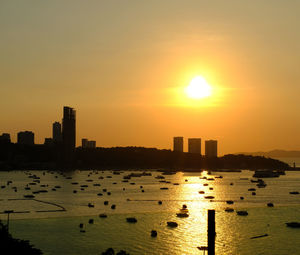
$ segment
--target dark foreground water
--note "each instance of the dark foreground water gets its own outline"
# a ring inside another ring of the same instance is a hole
[[[11,214],[10,231],[17,238],[28,239],[46,254],[99,254],[111,246],[116,250],[124,249],[131,254],[204,254],[196,248],[207,244],[207,209],[216,209],[216,254],[300,254],[300,229],[290,229],[285,226],[285,222],[294,221],[300,221],[300,195],[289,195],[290,191],[300,191],[300,172],[289,172],[284,176],[277,178],[265,179],[267,186],[260,189],[250,182],[253,172],[247,171],[240,173],[215,173],[211,176],[206,173],[180,173],[165,176],[165,179],[154,179],[160,172],[152,172],[152,176],[146,176],[133,178],[127,183],[122,182],[124,176],[130,172],[126,172],[119,175],[114,175],[109,171],[102,172],[78,171],[70,175],[70,180],[60,174],[37,171],[30,171],[40,177],[40,182],[35,185],[28,185],[32,190],[24,190],[25,186],[33,181],[25,172],[0,173],[0,184],[7,187],[0,189],[0,212],[10,209],[17,211],[29,211],[29,213]],[[177,218],[176,214],[184,203],[188,206],[190,216],[186,218]],[[236,212],[228,213],[223,210],[229,206],[238,210],[248,210],[249,216],[237,216]],[[39,190],[49,191],[35,195],[36,200],[21,200],[24,194],[31,194]],[[174,221],[178,222],[178,227],[173,229],[166,226],[166,221]],[[126,223],[126,217],[136,217],[138,222],[134,224]],[[205,176],[210,177],[219,175],[224,176],[210,181],[198,178]],[[42,202],[51,202],[64,207],[67,211],[57,212],[52,211],[62,209],[54,205]],[[158,235],[155,239],[149,235],[152,229],[157,230]],[[85,233],[80,233],[79,223],[84,223]],[[255,239],[249,238],[268,233],[267,237]],[[106,213],[108,218],[98,218],[99,213]],[[248,188],[256,188],[256,195],[252,195]],[[203,197],[209,195],[214,196],[213,202]],[[234,205],[227,205],[225,200],[234,200]],[[274,207],[270,208],[265,205],[269,202],[274,202]],[[6,214],[0,214],[1,219],[6,222]],[[94,224],[88,224],[89,219],[94,219]],[[112,204],[116,204],[116,210],[111,209]],[[87,207],[88,203],[92,203],[94,208]],[[82,191],[80,185],[88,185]],[[109,201],[109,205],[104,205],[105,200]],[[162,205],[157,204],[159,200],[163,201]],[[202,190],[206,194],[198,194]],[[161,190],[162,186],[169,189]],[[9,180],[13,182],[7,186]],[[100,192],[104,196],[97,196]],[[39,212],[50,210],[53,212]],[[107,188],[107,192],[102,191]],[[244,200],[239,199],[243,196]],[[171,183],[160,182],[166,181]]]

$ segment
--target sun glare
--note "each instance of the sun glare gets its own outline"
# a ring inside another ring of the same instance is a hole
[[[202,76],[198,76],[194,78],[193,78],[190,83],[188,87],[186,87],[185,91],[188,97],[191,98],[195,99],[199,99],[211,96],[211,92],[212,88],[211,87]]]

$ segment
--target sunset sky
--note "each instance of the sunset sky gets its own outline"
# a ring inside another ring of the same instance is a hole
[[[173,136],[196,137],[219,140],[219,154],[276,149],[300,149],[300,14],[300,1],[294,0],[213,0],[209,1],[195,0],[122,0],[116,1],[84,0],[19,1],[0,1],[0,117],[0,134],[4,132],[10,133],[14,142],[18,131],[30,130],[35,133],[36,143],[43,143],[45,137],[51,137],[53,121],[61,121],[63,105],[74,107],[77,112],[77,146],[83,137],[97,141],[97,146],[141,146],[171,149]],[[211,96],[198,99],[188,98],[184,90],[195,76],[202,76],[212,88]]]

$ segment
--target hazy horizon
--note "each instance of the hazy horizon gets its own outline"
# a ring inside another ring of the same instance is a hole
[[[44,138],[52,136],[52,123],[62,119],[62,109],[64,105],[74,107],[77,113],[77,147],[81,142],[81,138],[96,140],[99,147],[138,146],[172,149],[173,136],[185,136],[185,152],[187,147],[187,137],[202,137],[202,153],[204,148],[204,140],[217,139],[220,155],[242,151],[269,151],[275,149],[300,150],[300,123],[299,114],[300,74],[298,69],[300,63],[299,2],[291,0],[285,1],[232,0],[226,1],[181,1],[177,0],[153,1],[61,1],[48,1],[8,1],[0,3],[0,27],[2,34],[0,45],[1,58],[0,63],[0,108],[1,122],[0,133],[10,133],[14,142],[18,131],[29,130],[35,132],[35,143],[44,143]],[[210,97],[198,100],[186,97],[184,89],[195,76],[203,76],[213,89]]]

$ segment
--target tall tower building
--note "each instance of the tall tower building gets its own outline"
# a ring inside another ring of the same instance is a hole
[[[209,140],[205,141],[205,156],[208,157],[217,157],[217,140]]]
[[[200,154],[201,156],[201,138],[189,138],[188,141],[188,152],[191,153]]]
[[[173,140],[173,151],[182,152],[183,152],[183,137],[174,137]]]
[[[19,132],[17,135],[17,143],[19,144],[34,145],[34,133],[30,131],[26,131],[22,132]]]
[[[52,126],[52,134],[53,142],[56,143],[60,143],[62,140],[62,135],[61,124],[58,122],[54,122]]]
[[[65,106],[64,106],[63,110],[62,131],[63,151],[64,162],[69,165],[73,162],[75,150],[76,142],[76,112],[73,108]]]

